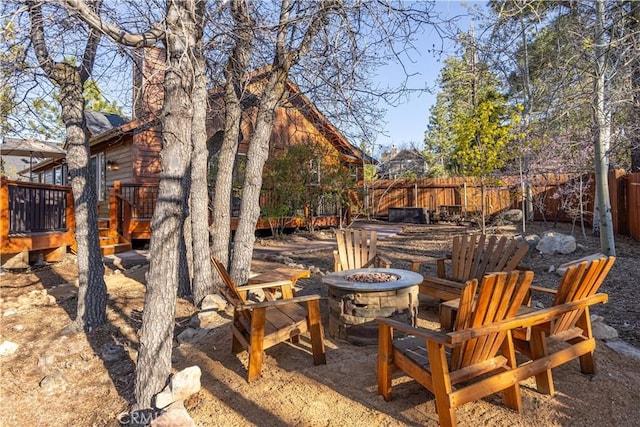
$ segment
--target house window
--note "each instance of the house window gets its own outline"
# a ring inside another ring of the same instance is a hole
[[[53,170],[51,169],[44,171],[43,176],[43,183],[46,184],[54,184],[54,177]]]
[[[90,158],[90,168],[94,175],[95,179],[97,199],[99,201],[105,201],[105,162],[104,153],[98,153]]]
[[[356,164],[350,163],[348,167],[349,167],[349,175],[351,179],[355,182],[356,181],[358,181],[358,168]]]
[[[315,186],[320,184],[321,176],[320,159],[313,159],[309,161],[309,185]]]
[[[55,185],[66,185],[67,183],[66,174],[67,176],[67,169],[66,165],[61,165],[56,167],[55,167],[53,171],[53,180]]]

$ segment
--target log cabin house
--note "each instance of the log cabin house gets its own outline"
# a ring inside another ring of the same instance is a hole
[[[145,49],[139,57],[134,74],[134,118],[130,121],[119,122],[108,116],[100,117],[100,113],[90,113],[88,121],[94,124],[90,141],[91,153],[91,167],[95,167],[102,246],[105,254],[131,249],[131,241],[149,239],[151,234],[150,222],[155,204],[159,182],[162,133],[158,116],[162,108],[164,64],[162,48]],[[338,163],[347,169],[354,183],[363,177],[363,164],[376,162],[350,143],[342,134],[293,83],[288,81],[285,101],[277,109],[270,144],[270,155],[295,144],[319,144],[325,147],[326,158],[317,161]],[[315,206],[292,206],[287,216],[278,220],[290,227],[305,226],[310,219],[317,226],[336,226],[347,213],[347,207],[339,205],[339,197],[325,197]],[[256,72],[251,76],[243,101],[243,114],[234,177],[239,187],[249,141],[255,121],[264,73]],[[214,163],[224,129],[224,105],[220,87],[210,90],[206,125],[207,129],[210,164]],[[49,160],[32,168],[42,186],[54,184],[66,184],[65,162]],[[11,224],[2,229],[0,252],[4,254],[9,250],[16,254],[20,248],[7,240],[12,234]],[[239,198],[236,194],[233,201],[232,228],[237,226]],[[271,225],[266,218],[260,218],[256,229],[269,229]],[[269,204],[269,193],[265,190],[261,199],[261,205]],[[68,233],[65,238],[56,240],[56,244],[69,244]],[[354,188],[341,188],[342,192],[350,192]],[[10,199],[11,195],[6,191],[5,198]],[[35,250],[32,244],[25,249]],[[210,177],[210,188],[215,184]],[[33,182],[29,186],[39,186]]]

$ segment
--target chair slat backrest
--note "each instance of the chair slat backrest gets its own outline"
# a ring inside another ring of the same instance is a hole
[[[510,318],[516,315],[520,307],[527,296],[533,277],[533,272],[512,271],[512,272],[491,273],[484,277],[476,297],[475,292],[477,280],[473,279],[466,284],[462,292],[455,328],[457,330],[479,327]],[[450,370],[455,370],[470,366],[491,358],[495,356],[503,343],[507,332],[498,332],[469,340],[454,347],[452,354]]]
[[[563,276],[558,288],[553,304],[558,305],[586,298],[595,294],[599,289],[602,283],[615,262],[615,257],[608,257],[580,263],[569,267]],[[554,335],[574,327],[584,310],[582,309],[565,313],[555,320],[550,331],[550,335]]]
[[[235,306],[246,302],[245,300],[238,290],[236,284],[230,276],[225,267],[221,262],[212,256],[211,259],[217,271],[225,284],[225,288],[221,291],[231,304]]]
[[[475,278],[481,280],[486,273],[499,272],[505,272],[515,270],[528,251],[528,245],[524,242],[520,242],[503,236],[499,240],[495,235],[488,238],[484,235],[473,235],[471,236],[455,236],[453,240],[451,280],[462,282]]]
[[[365,267],[377,254],[377,231],[371,231],[370,234],[365,229],[343,229],[336,231],[336,235],[339,257],[342,270],[361,268]]]

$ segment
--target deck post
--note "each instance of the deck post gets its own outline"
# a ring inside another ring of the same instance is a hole
[[[3,176],[0,179],[0,244],[4,245],[4,243],[8,241],[10,227],[9,220],[9,190],[8,179]]]
[[[121,193],[121,181],[114,181],[113,187],[110,191],[109,206],[109,229],[116,232],[119,228],[118,202],[118,197]]]

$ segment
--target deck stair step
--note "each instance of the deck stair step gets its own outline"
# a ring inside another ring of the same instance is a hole
[[[116,244],[121,243],[120,239],[121,238],[117,235],[113,236],[100,236],[99,240],[100,244],[101,247],[109,245],[113,245]]]
[[[119,236],[118,232],[116,230],[112,230],[107,228],[99,228],[99,236],[102,237],[106,237]]]
[[[101,246],[101,251],[103,256],[116,254],[117,253],[129,251],[132,249],[131,243],[127,242],[112,244]]]
[[[103,256],[110,255],[131,250],[132,246],[130,242],[122,236],[116,230],[108,228],[108,219],[106,222],[107,227],[102,227],[106,224],[100,224],[99,231],[99,242],[101,250]],[[100,223],[103,220],[99,220]]]

